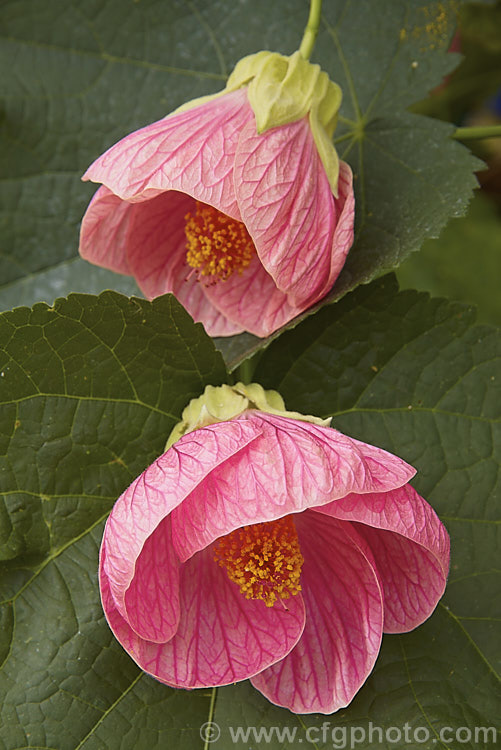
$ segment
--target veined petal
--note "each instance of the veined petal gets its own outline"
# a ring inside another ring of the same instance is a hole
[[[129,226],[134,206],[124,202],[105,187],[101,186],[94,195],[86,211],[81,224],[79,252],[82,257],[92,263],[119,273],[132,275],[127,256],[127,250]]]
[[[301,577],[302,592],[306,608],[306,624],[300,640],[288,656],[251,679],[252,684],[271,701],[296,713],[331,713],[349,704],[370,673],[379,652],[382,635],[383,615],[382,592],[370,550],[348,523],[339,522],[331,518],[327,521],[318,514],[307,511],[295,519],[304,561]]]
[[[336,224],[344,210],[347,197],[351,190],[348,178],[349,169],[345,164],[339,185],[340,195],[337,203],[333,196],[310,129],[308,117],[296,122],[272,129],[258,136],[253,122],[248,122],[242,131],[235,159],[235,190],[242,218],[255,243],[260,260],[281,291],[287,294],[291,305],[304,308],[321,298],[332,286],[344,263],[352,238],[344,231],[335,238]],[[345,217],[342,226],[348,225]]]
[[[197,554],[183,566],[181,584],[181,618],[176,636],[156,655],[154,648],[147,646],[144,653],[145,669],[157,676],[169,675],[166,681],[173,686],[190,688],[222,685],[248,678],[282,658],[291,650],[300,638],[305,622],[304,606],[301,595],[289,598],[286,610],[279,603],[267,608],[262,600],[244,599],[237,585],[229,580],[226,572],[213,559],[213,549],[209,548]]]
[[[103,539],[100,550],[99,563],[99,584],[102,606],[108,623],[116,638],[130,655],[135,659],[135,655],[139,649],[139,645],[142,640],[120,613],[111,591],[110,583],[106,571],[106,567],[107,557],[105,540]]]
[[[180,586],[181,592],[179,627],[173,638],[166,643],[152,643],[137,636],[117,610],[104,571],[100,574],[103,605],[109,623],[116,637],[142,669],[163,682],[174,687],[194,688],[224,685],[250,677],[285,656],[300,639],[305,620],[304,605],[300,594],[290,599],[286,610],[280,604],[267,608],[262,601],[245,599],[236,585],[229,580],[225,571],[218,566],[213,558],[213,549],[206,549],[195,556],[182,567]]]
[[[170,115],[129,135],[113,146],[93,163],[86,172],[83,179],[102,183],[123,200],[145,200],[165,190],[177,190],[208,204],[236,219],[241,220],[235,197],[233,182],[233,166],[239,134],[246,122],[254,117],[244,88],[216,98],[192,108]]]
[[[366,539],[372,550],[385,592],[385,632],[405,632],[414,628],[431,615],[444,591],[449,567],[450,545],[448,534],[432,508],[409,484],[386,492],[361,495],[354,494],[314,510],[335,518],[356,522],[357,531]]]
[[[180,614],[179,601],[179,562],[171,540],[170,518],[166,517],[159,525],[153,534],[147,538],[135,564],[134,576],[125,594],[125,608],[129,625],[142,638],[156,642],[164,642],[172,638],[178,627]]]
[[[344,261],[354,241],[354,225],[355,201],[353,187],[353,175],[350,167],[345,161],[339,161],[338,190],[338,198],[334,198],[337,215],[337,220],[333,240],[333,252],[338,259],[339,266],[339,270],[333,272],[336,279],[344,263]]]
[[[130,271],[145,295],[151,299],[171,291],[194,318],[195,322],[202,321],[210,336],[239,334],[243,329],[226,318],[211,302],[205,292],[205,288],[195,272],[186,263],[185,215],[195,206],[195,201],[188,195],[174,191],[168,191],[148,201],[137,204],[128,204],[133,215],[125,238]]]
[[[219,537],[247,524],[272,520],[341,498],[353,491],[368,493],[401,486],[416,472],[400,459],[380,449],[352,439],[333,429],[294,419],[251,410],[246,412],[233,422],[214,424],[214,430],[225,432],[229,424],[247,424],[258,437],[237,454],[220,464],[218,470],[211,473],[172,513],[172,529],[174,545],[181,560],[186,560],[197,551],[206,547]]]
[[[133,581],[136,563],[147,540],[157,528],[162,520],[194,490],[200,485],[207,476],[236,453],[242,450],[259,435],[259,428],[251,423],[227,422],[221,431],[220,425],[211,425],[184,436],[137,478],[115,503],[106,525],[103,540],[106,547],[106,556],[103,565],[113,598],[122,617],[128,620],[126,593]]]
[[[269,335],[300,313],[303,308],[295,308],[290,305],[286,294],[280,291],[257,257],[256,256],[241,275],[234,273],[226,280],[207,285],[204,290],[205,296],[225,317],[243,330],[244,329],[257,336],[264,337]]]
[[[444,569],[442,559],[437,559],[431,551],[398,534],[359,524],[354,524],[357,530],[367,541],[373,553],[377,569],[383,583],[385,606],[384,632],[393,633],[408,632],[422,623],[431,615],[444,592],[447,578],[448,560]]]
[[[131,272],[147,298],[153,298],[172,291],[176,281],[181,285],[177,277],[183,274],[181,266],[186,254],[186,239],[184,231],[185,222],[184,217],[195,205],[195,201],[184,193],[168,191],[148,201],[137,204],[129,204],[133,213],[127,237],[127,255]],[[189,270],[187,264],[184,270],[184,277],[188,276]]]

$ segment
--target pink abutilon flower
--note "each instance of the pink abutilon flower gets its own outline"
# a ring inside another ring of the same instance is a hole
[[[167,685],[180,688],[221,686],[248,678],[270,701],[293,711],[330,713],[348,705],[371,671],[379,651],[383,632],[400,633],[412,630],[430,616],[444,590],[449,564],[449,540],[446,530],[428,503],[407,483],[416,471],[401,459],[378,448],[350,438],[331,428],[294,418],[248,409],[229,421],[209,424],[184,435],[132,483],[115,504],[106,526],[100,554],[100,585],[105,616],[118,640],[142,669]]]
[[[246,330],[258,336],[267,336],[326,295],[339,274],[353,240],[354,203],[351,170],[347,164],[338,161],[331,140],[341,96],[339,90],[318,67],[300,59],[297,53],[289,58],[263,52],[240,61],[223,92],[184,105],[180,110],[123,138],[92,164],[82,179],[101,183],[82,220],[79,254],[91,262],[134,277],[146,297],[153,298],[171,291],[210,335],[231,335]]]

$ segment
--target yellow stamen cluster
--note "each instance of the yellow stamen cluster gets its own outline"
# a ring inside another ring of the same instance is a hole
[[[275,521],[260,523],[242,527],[221,538],[215,549],[215,561],[226,568],[229,578],[239,586],[242,593],[247,599],[259,599],[264,601],[267,607],[273,606],[277,599],[287,599],[301,591],[300,577],[303,561],[297,533],[292,516],[289,515]]]
[[[185,231],[187,242],[186,262],[192,267],[198,270],[200,276],[210,276],[225,280],[236,270],[240,275],[250,263],[256,251],[252,240],[244,224],[235,220],[206,204],[197,201],[195,214],[188,213],[185,217],[186,222]]]

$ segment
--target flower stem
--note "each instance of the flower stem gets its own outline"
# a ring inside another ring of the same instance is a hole
[[[235,371],[236,381],[240,381],[246,385],[250,384],[252,382],[252,378],[255,367],[252,361],[252,357],[242,361]]]
[[[318,32],[320,22],[321,12],[322,0],[310,0],[310,11],[307,23],[300,46],[299,51],[301,55],[304,59],[309,60],[313,49]]]
[[[453,139],[464,140],[483,139],[493,137],[501,137],[501,125],[490,125],[488,126],[464,127],[457,128],[456,130],[452,135]]]
[[[234,370],[233,375],[235,383],[239,381],[247,385],[252,383],[255,370],[260,359],[264,352],[262,349],[257,351],[245,360]]]

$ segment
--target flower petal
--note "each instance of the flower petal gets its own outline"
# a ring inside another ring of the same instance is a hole
[[[250,677],[283,657],[294,647],[302,633],[305,619],[304,605],[300,594],[292,598],[287,610],[278,604],[268,609],[262,601],[244,599],[236,585],[229,580],[225,571],[214,562],[212,549],[207,549],[190,559],[181,569],[181,616],[177,632],[169,642],[161,644],[149,642],[138,637],[127,624],[116,609],[105,574],[101,578],[103,604],[109,624],[118,639],[142,669],[168,685],[187,688],[208,687],[227,684]]]
[[[259,427],[252,424],[236,422],[228,422],[206,427],[184,436],[135,480],[116,502],[106,524],[103,541],[106,547],[104,571],[109,581],[112,596],[121,615],[128,621],[126,593],[133,581],[136,563],[147,540],[163,519],[193,491],[210,473],[236,453],[242,450],[259,435]]]
[[[113,146],[90,166],[82,179],[102,183],[123,200],[139,199],[144,200],[166,190],[178,190],[208,204],[238,220],[241,216],[236,202],[233,184],[233,164],[240,131],[249,119],[254,119],[247,97],[246,88],[216,98],[187,110],[172,114],[129,135]]]
[[[409,632],[426,620],[434,610],[445,589],[448,566],[444,569],[441,561],[435,557],[432,552],[397,534],[356,524],[358,532],[367,540],[373,552],[377,568],[382,580],[385,598],[385,609],[384,632],[393,633]]]
[[[323,297],[332,286],[345,262],[346,255],[353,240],[353,212],[351,180],[351,171],[344,162],[339,183],[340,197],[335,201],[310,128],[308,117],[293,123],[272,129],[262,134],[257,134],[254,123],[250,120],[242,130],[235,159],[235,189],[242,219],[253,239],[261,262],[280,290],[288,295],[290,304],[303,309]],[[335,234],[336,224],[343,213],[343,221],[339,233]],[[351,225],[351,233],[346,231]]]
[[[153,298],[171,291],[180,274],[181,280],[188,275],[190,269],[186,265],[184,270],[180,267],[186,255],[186,239],[184,231],[185,221],[184,216],[195,206],[195,201],[184,193],[168,191],[148,201],[137,204],[128,204],[133,215],[126,240],[129,266],[133,275],[146,297]]]
[[[180,559],[185,560],[218,538],[246,524],[272,520],[315,506],[326,504],[351,492],[372,492],[401,486],[416,472],[400,459],[380,449],[352,439],[333,429],[286,417],[282,417],[251,410],[245,413],[232,423],[220,423],[213,426],[214,430],[224,432],[229,424],[251,424],[253,433],[260,435],[237,454],[220,464],[217,470],[207,475],[194,491],[172,513],[173,541]]]
[[[180,614],[179,603],[179,562],[171,540],[170,518],[165,518],[152,535],[147,538],[135,564],[134,576],[125,594],[125,605],[128,623],[139,636],[150,641],[164,642],[172,638],[178,627]]]
[[[243,330],[241,326],[231,323],[210,301],[196,273],[186,263],[185,215],[195,206],[194,200],[186,194],[174,191],[168,191],[148,201],[137,204],[129,204],[133,217],[129,223],[129,230],[125,239],[127,246],[127,256],[131,273],[146,296],[151,299],[169,292],[173,293],[197,322],[202,321],[210,336],[225,336],[239,333]]]
[[[102,185],[94,194],[81,223],[79,252],[82,257],[90,262],[122,274],[131,275],[131,271],[126,252],[129,227],[133,206],[122,201],[107,188]]]
[[[182,598],[179,628],[173,639],[162,648],[155,665],[157,674],[173,675],[168,683],[178,687],[201,687],[227,684],[247,678],[280,659],[291,650],[300,638],[305,622],[304,604],[300,595],[289,599],[287,611],[278,603],[269,608],[260,600],[245,599],[237,585],[230,581],[226,572],[213,559],[213,548],[208,548],[189,560],[182,568],[181,592]],[[145,662],[146,670],[152,672],[152,663]],[[146,648],[145,656],[155,649]]]
[[[107,556],[105,539],[103,539],[100,550],[99,573],[99,584],[102,606],[108,623],[116,638],[130,655],[134,658],[139,644],[142,640],[120,613],[112,593],[109,579],[106,570]]]
[[[353,176],[351,168],[347,163],[340,161],[339,166],[338,189],[339,193],[339,197],[334,199],[337,213],[337,219],[333,241],[333,251],[339,258],[341,265],[338,272],[335,275],[335,279],[345,262],[341,259],[346,257],[354,241],[354,226],[355,204],[353,185]]]
[[[302,592],[306,608],[306,624],[300,640],[288,656],[251,679],[252,684],[272,702],[298,713],[331,713],[349,704],[370,673],[379,652],[382,635],[383,615],[382,593],[370,551],[365,543],[351,528],[351,524],[324,518],[307,510],[295,519],[304,561],[301,577]]]
[[[444,591],[449,567],[450,544],[448,534],[432,508],[409,484],[387,492],[361,495],[351,494],[340,500],[314,510],[335,518],[356,522],[357,531],[366,539],[372,550],[383,585],[385,596],[385,632],[406,632],[420,624],[431,615]]]
[[[206,298],[228,319],[240,327],[257,336],[264,337],[269,335],[300,313],[303,309],[293,307],[289,304],[287,295],[280,291],[257,257],[255,257],[248,268],[240,275],[236,272],[224,281],[218,281],[212,285],[208,284],[204,291]]]
[[[232,336],[242,333],[244,329],[237,323],[231,321],[212,304],[205,293],[203,285],[195,275],[185,282],[181,277],[177,280],[172,290],[177,298],[187,310],[193,318],[195,322],[201,322],[209,336],[213,337],[224,336]]]

